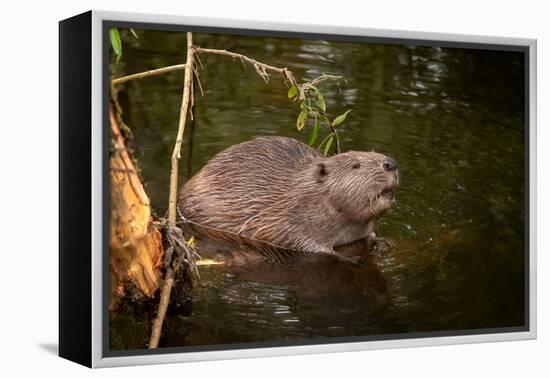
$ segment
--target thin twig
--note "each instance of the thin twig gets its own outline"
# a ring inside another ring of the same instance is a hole
[[[323,81],[327,81],[329,80],[338,82],[341,81],[347,82],[343,76],[332,75],[324,74],[324,73],[312,80],[304,83],[300,85],[300,90],[305,92],[306,91],[310,90],[310,89],[318,84]]]
[[[177,65],[169,66],[163,68],[155,69],[139,73],[133,74],[112,80],[112,85],[119,85],[132,80],[141,79],[166,73],[180,70],[184,70],[186,65],[184,64]]]
[[[174,279],[175,275],[174,270],[170,267],[166,272],[161,292],[157,315],[153,323],[153,325],[149,343],[149,348],[152,349],[157,348],[161,333],[163,321],[164,321],[169,303],[171,291],[174,283]]]
[[[347,82],[343,76],[324,74],[325,73],[321,74],[321,75],[309,82],[307,82],[311,85],[315,85],[319,83],[320,82],[328,80],[337,81],[344,81],[346,84]]]
[[[167,232],[168,240],[171,245],[177,253],[179,259],[172,260],[172,266],[176,273],[182,268],[183,264],[181,263],[182,257],[184,261],[186,266],[200,278],[200,275],[196,264],[195,257],[196,253],[195,248],[190,246],[190,245],[185,239],[182,230],[178,226],[167,227]]]
[[[195,55],[196,61],[198,63],[198,67],[199,65],[201,69],[204,69],[204,67],[201,60],[200,61],[200,57],[199,55]]]
[[[204,96],[204,93],[198,70],[196,68],[194,69],[195,77],[196,77],[200,92],[201,92],[201,96]]]
[[[195,96],[194,91],[195,91],[193,82],[193,78],[192,80],[190,90],[190,103],[188,109],[190,121],[194,121],[194,106]]]
[[[193,76],[194,52],[192,38],[192,32],[187,32],[187,61],[185,65],[185,71],[183,97],[180,111],[180,115],[177,136],[171,160],[170,185],[168,215],[168,227],[175,227],[177,218],[177,197],[178,175],[179,160],[181,156],[181,150],[187,115],[189,108],[190,98],[193,92]],[[172,289],[174,282],[175,273],[172,264],[166,265],[166,271],[156,318],[154,319],[149,345],[150,349],[157,348]]]
[[[178,172],[179,159],[181,158],[181,146],[183,141],[183,137],[185,129],[186,121],[191,95],[193,91],[193,77],[194,55],[194,50],[192,47],[192,33],[188,31],[187,36],[188,51],[187,49],[187,61],[185,71],[185,75],[183,97],[180,111],[180,115],[177,135],[175,144],[171,159],[170,190],[169,194],[168,219],[171,224],[174,225],[177,218],[176,206],[177,206]]]
[[[288,81],[291,86],[298,84],[292,72],[285,67],[283,68],[277,67],[267,64],[258,61],[241,54],[232,52],[226,50],[214,49],[202,48],[198,46],[193,46],[193,50],[194,50],[196,54],[203,54],[203,53],[216,55],[227,56],[233,58],[238,59],[245,64],[245,62],[251,64],[255,69],[259,76],[267,83],[269,80],[269,75],[267,71],[270,71],[282,74],[285,80]]]

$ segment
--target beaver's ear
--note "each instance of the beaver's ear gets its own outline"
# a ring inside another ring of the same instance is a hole
[[[325,163],[318,163],[315,172],[316,180],[321,183],[324,182],[328,173]]]

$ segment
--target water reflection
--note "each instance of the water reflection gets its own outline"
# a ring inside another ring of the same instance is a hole
[[[171,328],[179,331],[167,332],[164,342],[168,345],[195,345],[224,343],[233,338],[245,342],[324,337],[366,333],[370,331],[383,329],[390,303],[386,279],[375,262],[373,254],[367,251],[363,242],[340,251],[348,255],[362,254],[365,263],[357,266],[336,263],[332,260],[321,258],[295,262],[291,264],[272,264],[257,258],[257,254],[241,250],[229,250],[209,244],[199,245],[205,256],[224,262],[223,266],[206,266],[201,268],[202,279],[199,286],[191,317],[175,317],[170,320]],[[205,334],[194,330],[198,323],[201,328],[217,330]]]
[[[310,79],[322,73],[345,76],[347,85],[326,84],[322,87],[331,116],[354,108],[341,132],[343,149],[374,150],[394,156],[400,165],[402,183],[394,209],[382,218],[379,233],[395,242],[396,247],[386,254],[374,256],[360,271],[326,265],[258,266],[249,271],[236,264],[203,268],[191,315],[170,317],[166,345],[188,345],[421,331],[515,326],[523,324],[524,294],[524,207],[523,58],[520,53],[442,48],[385,45],[195,34],[195,40],[200,46],[233,50],[277,66],[287,66],[299,78]],[[274,76],[268,85],[251,69],[224,57],[203,56],[201,78],[206,95],[196,98],[194,127],[186,136],[181,176],[190,177],[220,150],[257,135],[283,135],[306,141],[308,135],[295,131],[296,105],[288,101],[286,86]],[[161,215],[166,211],[170,159],[181,98],[182,73],[174,73],[127,84],[120,96],[125,122],[132,128],[135,138],[134,148],[155,210]],[[185,35],[150,31],[139,38],[125,38],[123,63],[112,67],[115,76],[182,62],[185,58]]]

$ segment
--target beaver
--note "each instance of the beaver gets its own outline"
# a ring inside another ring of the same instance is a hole
[[[178,208],[183,221],[194,234],[211,239],[230,241],[256,248],[263,252],[276,250],[278,254],[294,256],[311,254],[332,256],[347,262],[357,262],[357,260],[337,253],[334,248],[374,236],[374,225],[378,218],[393,205],[399,181],[398,167],[394,159],[379,153],[352,151],[326,157],[317,150],[294,139],[283,137],[259,137],[231,146],[214,157],[180,189]]]

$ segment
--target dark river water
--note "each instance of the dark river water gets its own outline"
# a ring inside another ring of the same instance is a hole
[[[354,268],[322,262],[287,266],[257,265],[252,267],[225,265],[201,266],[191,302],[184,313],[169,315],[161,346],[189,346],[270,341],[296,341],[315,338],[376,335],[432,331],[447,331],[518,326],[524,325],[524,194],[524,85],[523,56],[519,53],[464,49],[195,34],[195,43],[203,47],[228,49],[292,71],[299,80],[311,79],[322,73],[344,76],[348,83],[320,85],[331,117],[353,108],[341,131],[342,150],[374,150],[396,157],[402,179],[395,206],[380,219],[379,234],[396,245],[383,253],[372,253],[364,266]],[[297,104],[288,100],[285,83],[276,74],[267,85],[252,68],[226,57],[201,55],[200,76],[205,95],[196,94],[193,128],[187,127],[183,148],[180,180],[182,184],[220,150],[258,135],[285,135],[307,142],[309,133],[296,131]],[[170,159],[174,143],[182,95],[183,70],[126,84],[119,95],[124,120],[133,132],[135,153],[156,214],[163,217],[167,208]],[[185,34],[137,30],[139,40],[123,30],[123,55],[119,64],[110,64],[113,77],[185,62]],[[150,319],[137,313],[120,313],[111,318],[111,348],[144,348],[149,336]]]

